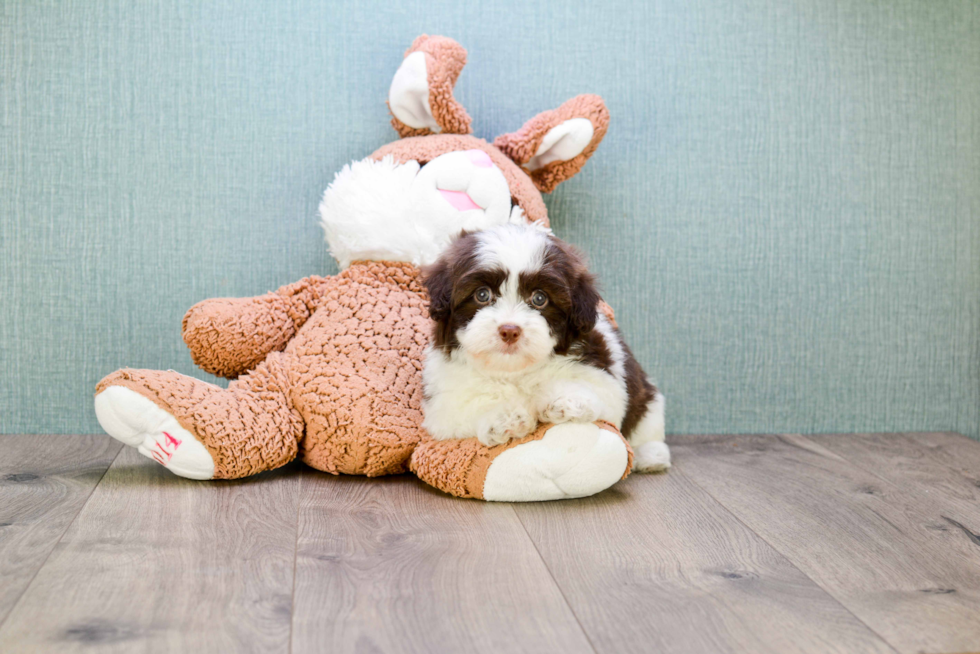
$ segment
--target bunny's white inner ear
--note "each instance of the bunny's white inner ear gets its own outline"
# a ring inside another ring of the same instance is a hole
[[[407,56],[397,70],[390,86],[388,100],[393,115],[404,124],[415,129],[427,128],[436,134],[442,130],[433,116],[429,103],[429,92],[425,52],[417,51]]]
[[[526,166],[530,171],[534,171],[556,161],[566,161],[572,159],[582,153],[592,140],[594,133],[594,128],[591,121],[586,118],[574,118],[565,121],[548,131],[541,143],[534,156],[527,162]]]

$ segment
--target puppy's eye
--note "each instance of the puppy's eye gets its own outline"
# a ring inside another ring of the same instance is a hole
[[[539,290],[535,290],[532,294],[530,300],[533,307],[540,309],[545,307],[548,303],[548,297],[543,291]]]
[[[485,305],[489,303],[492,299],[493,295],[491,289],[488,287],[481,287],[474,293],[474,298],[478,304]]]

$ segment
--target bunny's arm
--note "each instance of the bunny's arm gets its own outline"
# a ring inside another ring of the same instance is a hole
[[[191,307],[185,315],[182,324],[183,339],[190,349],[193,361],[205,371],[225,378],[234,378],[255,367],[271,352],[282,350],[325,298],[336,282],[336,278],[312,276],[260,296],[245,298],[215,298],[202,301]]]

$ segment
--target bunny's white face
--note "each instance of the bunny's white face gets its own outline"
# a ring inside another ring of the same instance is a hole
[[[520,207],[512,206],[510,189],[502,172],[484,151],[473,149],[446,153],[421,166],[414,160],[399,165],[389,156],[381,160],[365,159],[345,166],[325,192],[320,207],[321,220],[331,252],[344,269],[357,260],[405,261],[418,265],[431,264],[462,230],[476,231],[508,223],[526,223]]]
[[[435,222],[452,232],[448,236],[453,236],[463,229],[472,230],[505,223],[509,220],[512,207],[510,190],[503,174],[484,151],[477,149],[444,153],[421,167],[413,182],[409,200],[415,209],[436,218]]]

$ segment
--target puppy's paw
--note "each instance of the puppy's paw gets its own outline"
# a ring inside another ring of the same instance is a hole
[[[650,441],[634,448],[634,455],[633,472],[647,473],[662,472],[668,469],[671,465],[671,459],[669,447],[664,441]]]
[[[521,438],[527,435],[534,429],[536,422],[530,412],[522,406],[513,406],[501,405],[484,415],[479,421],[477,428],[477,439],[486,446],[492,446],[504,443],[512,439]]]
[[[584,389],[577,389],[566,392],[548,402],[540,412],[540,421],[558,424],[566,422],[593,422],[598,418],[600,409],[599,401],[595,394]]]

